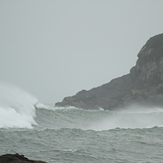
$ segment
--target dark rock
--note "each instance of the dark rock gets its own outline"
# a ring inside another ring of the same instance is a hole
[[[101,108],[109,110],[121,107],[132,104],[152,105],[156,106],[163,106],[163,33],[150,38],[140,51],[138,54],[138,59],[135,66],[131,68],[130,73],[121,77],[114,79],[108,83],[93,89],[87,91],[85,90],[79,92],[73,96],[64,98],[62,102],[56,103],[56,106],[73,106],[86,109],[96,109]]]
[[[23,156],[25,155],[13,154],[6,154],[1,156],[0,157],[0,163],[47,163],[43,161],[30,160],[27,158]]]

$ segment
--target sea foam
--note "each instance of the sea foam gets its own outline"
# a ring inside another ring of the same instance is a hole
[[[37,124],[34,119],[35,115],[36,117],[34,104],[38,103],[37,102],[37,99],[33,96],[21,89],[11,84],[7,84],[2,82],[0,82],[0,128],[32,128],[33,125],[37,125]]]

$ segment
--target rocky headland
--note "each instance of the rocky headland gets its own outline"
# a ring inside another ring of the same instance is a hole
[[[90,109],[97,109],[101,108],[109,110],[120,108],[133,104],[140,104],[146,106],[159,106],[163,107],[163,34],[159,34],[149,39],[145,45],[142,48],[138,54],[138,59],[135,66],[131,68],[130,73],[121,77],[112,80],[108,83],[98,87],[92,89],[87,91],[83,90],[79,92],[75,95],[70,97],[65,97],[62,102],[59,102],[54,105],[63,107],[66,106],[74,106],[79,108]]]

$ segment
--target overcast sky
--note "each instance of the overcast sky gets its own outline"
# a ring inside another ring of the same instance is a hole
[[[114,78],[127,74],[131,68],[136,64],[137,56],[138,52],[150,37],[158,34],[163,33],[163,0],[0,0],[0,80],[10,82],[36,96],[40,102],[52,104],[61,100],[66,96],[70,96],[75,94],[82,89],[88,90],[108,82]]]

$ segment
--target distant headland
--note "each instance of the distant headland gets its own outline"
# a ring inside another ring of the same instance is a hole
[[[130,73],[121,77],[112,80],[108,83],[92,89],[87,91],[83,90],[79,92],[75,95],[70,97],[65,97],[62,102],[59,102],[54,105],[63,107],[66,106],[74,106],[79,108],[88,109],[97,109],[102,108],[108,110],[112,110],[117,108],[121,108],[133,104],[140,104],[146,106],[156,106],[163,107],[163,34],[160,34],[150,38],[147,42],[142,48],[138,54],[138,59],[135,66],[131,68]]]

